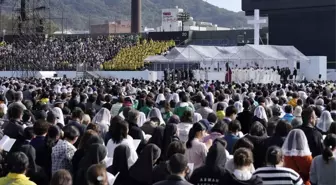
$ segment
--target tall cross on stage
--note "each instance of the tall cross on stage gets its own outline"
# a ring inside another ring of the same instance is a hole
[[[249,20],[248,23],[249,24],[255,25],[254,26],[254,45],[259,45],[260,39],[260,24],[262,24],[267,23],[266,19],[260,19],[260,13],[259,9],[255,9],[254,12],[254,18],[253,20]]]

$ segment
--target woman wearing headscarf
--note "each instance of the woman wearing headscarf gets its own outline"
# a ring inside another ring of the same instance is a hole
[[[206,184],[208,183],[214,185],[219,185],[219,180],[224,176],[225,172],[225,164],[227,160],[226,151],[225,149],[226,145],[225,141],[218,141],[218,138],[210,148],[206,158],[205,165],[198,168],[193,171],[192,176],[191,176],[189,181],[193,184]]]
[[[112,123],[113,127],[111,131],[111,138],[108,142],[106,146],[108,153],[108,157],[112,158],[114,155],[114,151],[117,146],[121,145],[125,145],[129,146],[131,151],[131,155],[128,162],[129,166],[133,165],[136,161],[138,158],[138,156],[136,152],[136,148],[134,146],[132,137],[128,135],[128,124],[126,121],[120,120],[119,121]]]
[[[79,143],[79,145],[72,159],[72,164],[73,172],[75,172],[75,174],[78,170],[78,166],[81,160],[84,156],[87,151],[88,153],[89,148],[92,144],[96,144],[96,143],[100,144],[104,144],[102,140],[97,132],[92,130],[87,130],[82,137]]]
[[[105,137],[106,132],[108,132],[111,118],[111,115],[109,110],[105,108],[101,108],[100,110],[95,116],[92,121],[92,123],[99,125],[100,133],[103,138]]]
[[[26,176],[30,178],[30,180],[34,182],[38,185],[44,185],[49,183],[49,179],[44,170],[39,166],[35,163],[36,157],[36,152],[33,146],[29,145],[23,145],[20,149],[19,151],[25,153],[29,160],[29,164],[28,169],[26,173]]]
[[[296,106],[293,113],[294,118],[291,123],[294,128],[296,128],[302,125],[303,122],[301,114],[302,114],[302,107],[300,106]]]
[[[196,122],[198,122],[202,120],[202,118],[201,114],[194,112],[193,115],[193,120],[194,124]],[[205,117],[204,119],[206,119]]]
[[[157,125],[164,125],[165,123],[162,117],[162,115],[159,109],[157,108],[153,108],[149,111],[148,115],[148,119],[151,120],[151,118],[157,118],[159,120],[159,124]]]
[[[243,112],[244,108],[243,109],[243,104],[242,103],[237,101],[237,102],[234,103],[234,107],[239,111],[236,113],[240,114],[239,113]]]
[[[146,116],[143,112],[139,112],[138,111],[139,115],[137,122],[137,125],[140,127],[142,127],[146,121]]]
[[[155,103],[158,105],[159,103],[166,100],[164,95],[165,94],[161,93],[157,95]]]
[[[126,145],[118,145],[120,146],[116,147],[113,158],[113,164],[106,170],[110,173],[115,176],[118,174],[118,175],[113,185],[127,185],[129,174],[129,168],[128,161],[131,155],[131,151],[129,147]]]
[[[163,145],[161,149],[162,151],[162,155],[164,160],[167,160],[167,152],[169,144],[175,141],[179,141],[178,134],[177,126],[174,124],[167,124],[165,128],[164,129],[163,141]]]
[[[255,109],[254,114],[254,116],[252,120],[254,122],[258,121],[258,122],[262,123],[262,125],[266,128],[267,128],[267,124],[268,120],[266,112],[264,107],[263,106],[259,106]]]
[[[305,184],[306,185],[310,185],[309,178],[309,171],[312,161],[312,157],[310,149],[308,143],[307,139],[303,131],[299,129],[293,129],[288,135],[282,147],[282,149],[284,156],[284,167],[287,167],[292,169],[298,173],[299,173]]]
[[[54,113],[57,119],[57,123],[59,123],[63,125],[64,127],[65,125],[64,120],[64,116],[61,108],[57,107],[54,107],[52,110]]]
[[[154,130],[152,137],[149,139],[148,143],[153,144],[154,144],[160,148],[161,150],[163,147],[164,132],[165,128],[161,126],[157,126]],[[162,156],[160,156],[160,159],[162,159]],[[160,154],[163,155],[163,153]]]
[[[160,156],[161,152],[160,148],[153,144],[148,144],[143,150],[140,155],[139,158],[136,162],[129,170],[129,176],[128,180],[129,180],[128,184],[137,185],[152,185],[152,179],[153,179],[152,175],[153,167],[157,160]]]
[[[329,111],[323,111],[320,118],[317,123],[316,126],[317,130],[321,132],[322,135],[326,135],[329,129],[331,124],[334,120],[333,120]]]
[[[75,180],[76,178],[75,184],[80,185],[88,185],[86,177],[86,173],[89,167],[95,164],[102,164],[107,155],[107,151],[104,145],[95,143],[96,144],[92,144],[87,152],[86,152],[84,156],[80,162],[77,174]]]

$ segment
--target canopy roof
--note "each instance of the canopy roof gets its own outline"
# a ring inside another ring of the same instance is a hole
[[[253,45],[246,44],[248,45],[242,46],[221,47],[215,46],[208,46],[190,45],[186,47],[176,47],[171,50],[166,56],[162,56],[158,57],[152,56],[148,57],[145,61],[149,62],[175,62],[179,63],[183,62],[190,63],[201,63],[220,62],[225,63],[229,62],[235,65],[240,64],[240,66],[246,65],[244,64],[251,63],[258,65],[256,66],[261,66],[268,67],[281,64],[280,66],[283,67],[287,66],[292,68],[296,62],[304,61],[308,61],[309,59],[293,46]]]

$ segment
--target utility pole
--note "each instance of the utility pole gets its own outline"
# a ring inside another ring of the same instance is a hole
[[[182,31],[184,31],[184,22],[188,21],[190,17],[190,13],[186,12],[180,12],[177,16],[178,20],[182,22]]]
[[[62,11],[62,38],[64,35],[64,8]]]

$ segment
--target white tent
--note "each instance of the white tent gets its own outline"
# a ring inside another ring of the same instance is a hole
[[[220,69],[220,68],[224,69],[226,63],[229,63],[232,68],[246,68],[253,67],[268,68],[275,67],[279,66],[281,68],[288,67],[292,70],[298,62],[303,63],[310,60],[305,56],[293,46],[283,46],[261,45],[248,45],[248,44],[244,46],[223,47],[190,45],[186,47],[176,47],[169,52],[166,56],[150,57],[146,58],[145,62],[146,61],[156,62],[161,63],[170,63],[200,64],[200,68],[212,69],[216,68]]]

